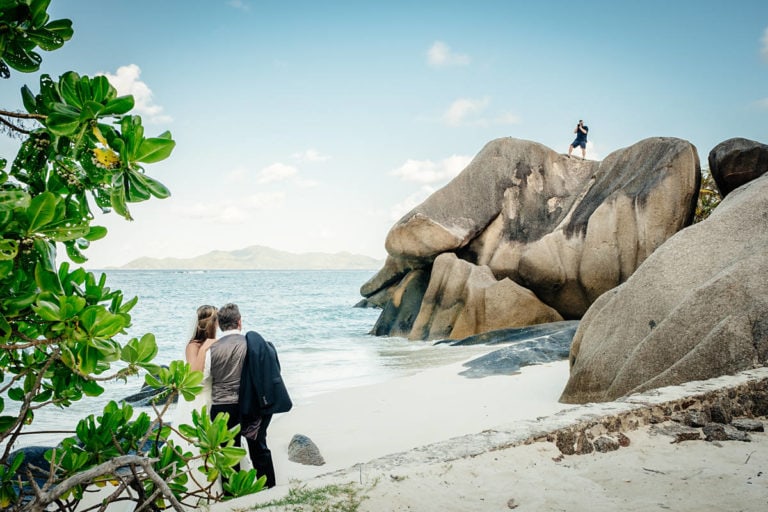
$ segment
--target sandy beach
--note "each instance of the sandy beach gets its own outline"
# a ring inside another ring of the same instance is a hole
[[[324,394],[297,406],[289,413],[275,417],[268,433],[279,485],[263,493],[212,506],[212,510],[241,510],[279,499],[298,486],[316,487],[352,483],[363,497],[360,511],[488,511],[511,510],[548,511],[643,510],[714,511],[725,510],[760,511],[768,509],[768,433],[749,432],[750,442],[696,440],[679,442],[662,431],[669,422],[668,412],[696,401],[689,397],[714,393],[768,379],[768,367],[741,374],[666,388],[604,404],[568,405],[556,402],[568,377],[568,361],[525,367],[518,375],[471,379],[458,375],[464,368],[459,362],[379,384]],[[553,441],[558,431],[588,432],[593,438],[605,432],[605,418],[614,418],[609,424],[619,424],[630,444],[612,452],[564,456]],[[304,434],[314,440],[326,462],[323,466],[307,466],[288,461],[287,446],[294,434]],[[272,507],[268,510],[297,510]]]

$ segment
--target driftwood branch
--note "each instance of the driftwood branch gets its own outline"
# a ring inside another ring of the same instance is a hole
[[[21,510],[29,512],[44,512],[47,506],[60,498],[64,493],[78,485],[86,485],[91,483],[99,477],[108,474],[113,474],[120,468],[124,466],[140,466],[147,478],[156,485],[158,495],[162,494],[170,503],[175,511],[184,512],[184,508],[173,494],[166,481],[153,470],[152,463],[158,460],[136,455],[124,455],[110,460],[87,470],[76,474],[64,480],[46,493],[36,488],[36,498]]]

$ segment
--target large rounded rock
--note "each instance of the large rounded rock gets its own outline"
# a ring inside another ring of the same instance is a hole
[[[429,280],[429,272],[425,270],[417,270],[409,273],[399,282],[385,291],[389,298],[382,308],[383,310],[370,334],[377,335],[407,337],[411,331],[421,305]]]
[[[361,287],[361,294],[375,301],[396,301],[397,293],[382,294],[382,290],[400,288],[410,272],[427,272],[429,287],[423,302],[409,301],[420,309],[409,338],[461,337],[484,331],[475,329],[512,327],[555,319],[549,311],[542,316],[539,304],[555,310],[560,318],[578,319],[601,294],[625,281],[660,244],[692,220],[700,178],[698,155],[691,143],[675,138],[652,138],[615,152],[601,162],[571,159],[535,142],[506,138],[489,142],[463,172],[396,223],[387,236],[386,246],[390,255],[383,269]],[[377,334],[402,335],[405,322],[392,322],[395,311],[385,303],[386,321],[375,330]],[[457,267],[454,262],[448,275],[444,265],[431,265],[442,254],[451,254],[471,266]],[[538,304],[532,312],[514,302],[501,305],[512,297]],[[410,318],[400,307],[397,316]],[[385,330],[391,323],[397,331]]]
[[[428,287],[409,337],[413,339],[437,339],[441,338],[460,339],[478,333],[509,327],[518,327],[536,324],[561,321],[562,317],[553,309],[541,302],[533,293],[508,279],[497,280],[487,266],[478,266],[460,259],[454,253],[444,253],[437,257],[434,263]]]
[[[740,186],[768,172],[768,145],[742,138],[732,138],[719,144],[709,152],[708,160],[712,176],[723,197]]]
[[[504,138],[489,142],[457,177],[403,217],[390,229],[385,245],[389,254],[398,258],[419,258],[431,260],[441,253],[460,249],[477,237],[504,208],[516,213],[507,216],[510,224],[507,228],[512,238],[525,241],[538,239],[561,221],[586,185],[586,180],[599,163],[570,160],[539,143],[511,138]]]
[[[652,254],[624,284],[600,297],[592,306],[582,320],[570,348],[571,376],[560,400],[569,403],[608,401],[635,392],[733,373],[758,365],[768,364],[768,187],[768,175],[735,190],[724,200],[707,220],[679,232]]]
[[[601,294],[625,281],[648,256],[669,237],[691,222],[700,178],[699,162],[695,148],[684,140],[668,138],[652,138],[612,153],[600,164],[584,193],[572,206],[564,220],[543,235],[524,244],[522,239],[502,236],[497,244],[484,243],[485,254],[481,261],[486,260],[496,276],[509,276],[530,289],[547,304],[555,308],[565,318],[578,319]],[[507,225],[506,217],[518,215],[510,209],[501,212]]]

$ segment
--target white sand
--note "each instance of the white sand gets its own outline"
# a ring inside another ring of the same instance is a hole
[[[571,406],[556,402],[569,374],[566,361],[524,368],[519,375],[469,379],[458,375],[462,364],[453,364],[380,384],[321,395],[285,414],[276,416],[269,430],[269,442],[275,461],[278,486],[265,492],[212,506],[212,511],[240,510],[283,497],[298,481],[312,487],[333,483],[355,482],[367,497],[359,511],[501,511],[506,510],[547,511],[635,511],[658,510],[693,511],[768,511],[768,433],[752,433],[752,443],[689,441],[670,445],[671,437],[650,434],[649,426],[626,433],[632,444],[615,452],[561,457],[557,448],[548,441],[513,447],[525,439],[602,416],[638,410],[654,404],[743,382],[747,377],[728,377],[663,389],[612,403]],[[327,463],[319,467],[300,465],[287,460],[287,445],[295,433],[307,434],[318,446]],[[748,378],[768,378],[767,368],[748,372]]]
[[[544,365],[524,367],[520,375],[487,377],[479,379],[471,379],[458,375],[464,368],[458,363],[395,379],[384,383],[339,391],[314,397],[310,403],[297,405],[289,413],[274,416],[268,431],[268,444],[273,453],[278,485],[297,479],[302,480],[384,456],[469,433],[480,432],[487,427],[520,419],[549,415],[566,407],[556,402],[568,378],[567,360]],[[288,461],[288,443],[295,433],[306,435],[315,442],[326,462],[322,467],[307,466]]]
[[[359,511],[501,511],[505,510],[536,511],[642,512],[656,510],[711,512],[732,511],[765,512],[768,508],[768,434],[754,432],[750,443],[732,441],[713,443],[701,440],[672,444],[667,436],[649,436],[647,427],[627,434],[631,441],[630,446],[614,452],[567,456],[558,461],[559,451],[553,444],[544,442],[486,453],[479,456],[440,464],[418,466],[382,476],[377,483],[364,492],[369,498],[362,503]]]

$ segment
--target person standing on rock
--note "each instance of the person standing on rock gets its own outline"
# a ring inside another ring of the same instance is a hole
[[[576,133],[576,138],[569,146],[568,152],[568,156],[570,157],[574,148],[578,146],[581,147],[582,159],[585,159],[586,151],[588,127],[584,125],[583,120],[579,120],[577,127],[574,129],[574,133]]]

